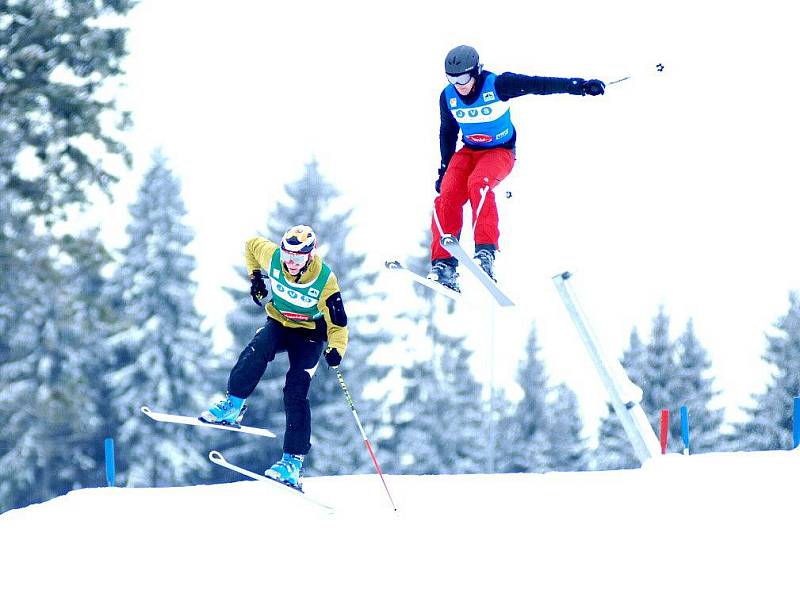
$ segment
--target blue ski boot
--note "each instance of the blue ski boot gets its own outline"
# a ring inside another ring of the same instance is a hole
[[[304,455],[296,455],[287,453],[283,453],[282,458],[269,469],[265,471],[265,476],[301,491],[302,491],[302,485],[300,481],[301,470],[303,465]]]
[[[242,419],[247,408],[245,404],[246,399],[228,395],[204,412],[198,417],[202,422],[229,425],[235,427],[239,427]]]

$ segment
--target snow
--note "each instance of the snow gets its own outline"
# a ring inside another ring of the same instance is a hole
[[[377,475],[308,478],[306,492],[337,507],[333,516],[266,483],[252,481],[180,488],[88,488],[0,515],[0,606],[9,607],[181,607],[224,609],[230,607],[475,607],[524,606],[553,607],[758,607],[791,606],[796,587],[794,553],[800,540],[795,523],[800,452],[774,452],[663,456],[634,471],[491,475],[386,476],[399,511],[394,512]]]

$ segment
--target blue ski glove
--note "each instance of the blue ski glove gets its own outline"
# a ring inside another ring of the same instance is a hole
[[[250,294],[254,302],[260,307],[262,306],[261,300],[262,300],[268,296],[268,291],[260,270],[256,268],[249,277],[251,282]]]
[[[341,364],[342,359],[341,355],[336,348],[329,348],[325,351],[324,355],[326,362],[329,366],[329,367],[336,368]]]

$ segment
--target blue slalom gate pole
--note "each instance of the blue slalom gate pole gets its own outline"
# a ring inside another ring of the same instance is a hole
[[[113,438],[106,438],[104,443],[105,449],[105,457],[106,475],[107,485],[111,487],[115,486],[115,466],[114,443]]]
[[[684,447],[683,450],[683,454],[688,455],[689,453],[689,433],[688,414],[688,410],[687,406],[681,406],[680,410],[681,426],[681,431],[682,439]]]
[[[795,397],[793,403],[793,447],[797,448],[800,443],[800,397]]]

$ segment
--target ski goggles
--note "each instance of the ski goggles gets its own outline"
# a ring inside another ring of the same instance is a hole
[[[291,252],[281,248],[280,253],[280,258],[282,262],[286,263],[291,262],[297,265],[304,265],[308,261],[310,254],[308,253],[299,253]]]
[[[449,82],[454,85],[465,85],[473,78],[472,71],[457,75],[446,74],[446,77]]]

